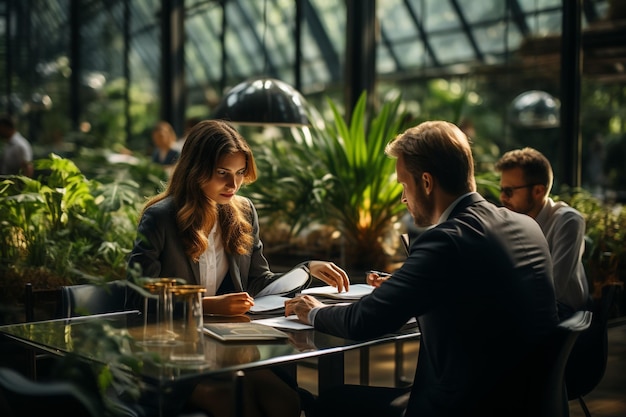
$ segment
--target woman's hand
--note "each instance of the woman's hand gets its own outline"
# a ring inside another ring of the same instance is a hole
[[[342,269],[331,262],[323,261],[309,261],[309,268],[311,275],[319,279],[329,285],[337,288],[338,292],[348,291],[350,283],[347,273]]]
[[[242,292],[238,293],[233,293],[207,297],[203,297],[203,310],[204,314],[231,315],[242,315],[249,311],[254,304],[253,298],[246,292]]]

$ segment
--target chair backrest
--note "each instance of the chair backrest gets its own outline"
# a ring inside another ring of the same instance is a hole
[[[61,287],[60,316],[66,318],[94,314],[110,313],[124,311],[128,310],[127,305],[128,290],[127,282],[119,280],[97,285],[95,284],[84,284]]]
[[[10,368],[0,368],[0,410],[2,415],[11,416],[38,416],[59,417],[63,416],[94,417],[102,415],[102,404],[95,399],[87,396],[76,386],[67,382],[39,382],[31,381]]]
[[[24,318],[26,322],[29,322],[37,320],[57,318],[60,296],[60,292],[58,288],[50,289],[34,289],[32,283],[26,283],[24,287]]]
[[[593,314],[589,311],[579,311],[570,318],[560,323],[549,337],[531,356],[533,363],[529,369],[530,375],[528,390],[527,415],[537,417],[565,417],[569,415],[568,400],[564,380],[565,368],[572,348],[578,336],[590,327]]]
[[[606,369],[608,354],[608,323],[610,312],[617,286],[612,284],[603,288],[601,299],[595,300],[593,308],[594,315],[590,327],[579,336],[572,349],[565,371],[565,378],[568,396],[570,400],[586,395],[593,390],[602,379]]]

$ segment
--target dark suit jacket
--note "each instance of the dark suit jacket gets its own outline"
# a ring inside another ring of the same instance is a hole
[[[129,260],[129,267],[139,263],[144,277],[166,277],[183,278],[190,284],[200,284],[200,277],[199,264],[187,256],[183,247],[176,223],[176,212],[172,198],[166,198],[145,210],[138,227],[138,235]],[[259,223],[257,213],[252,203],[248,200],[251,209],[249,220],[253,227],[254,243],[251,253],[244,255],[228,255],[229,272],[218,293],[247,291],[251,296],[255,296],[260,290],[283,275],[271,272],[267,261],[263,254],[263,245],[259,237]]]
[[[424,232],[412,242],[406,262],[391,278],[359,302],[345,307],[320,308],[315,318],[315,329],[358,340],[377,336],[397,330],[412,317],[416,317],[421,331],[419,358],[406,416],[428,417],[490,415],[489,407],[497,408],[508,402],[498,403],[502,393],[507,395],[506,375],[525,353],[557,324],[556,306],[552,275],[552,265],[547,243],[537,223],[531,218],[488,203],[476,192],[461,200],[446,221]]]

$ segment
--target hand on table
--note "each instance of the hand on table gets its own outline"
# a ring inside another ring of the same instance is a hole
[[[314,308],[319,307],[327,307],[324,304],[315,298],[309,295],[301,295],[303,296],[298,296],[285,302],[285,317],[295,314],[302,323],[311,324],[308,320],[308,315],[310,311]]]
[[[329,285],[337,288],[338,292],[348,291],[350,283],[347,273],[341,268],[331,262],[323,261],[309,261],[309,268],[311,275],[319,279]]]
[[[378,287],[385,281],[391,277],[391,275],[386,273],[379,273],[376,271],[371,271],[367,274],[366,278],[366,282],[370,285],[377,288]]]
[[[203,310],[205,314],[232,315],[239,315],[244,314],[249,311],[254,304],[253,298],[246,292],[242,292],[238,293],[231,293],[222,295],[206,297],[203,298]]]

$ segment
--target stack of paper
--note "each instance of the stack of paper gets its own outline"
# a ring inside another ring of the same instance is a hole
[[[330,286],[314,287],[303,290],[301,294],[307,294],[319,297],[324,297],[342,300],[357,300],[371,293],[375,287],[365,284],[351,284],[348,291],[338,292],[337,288]]]

